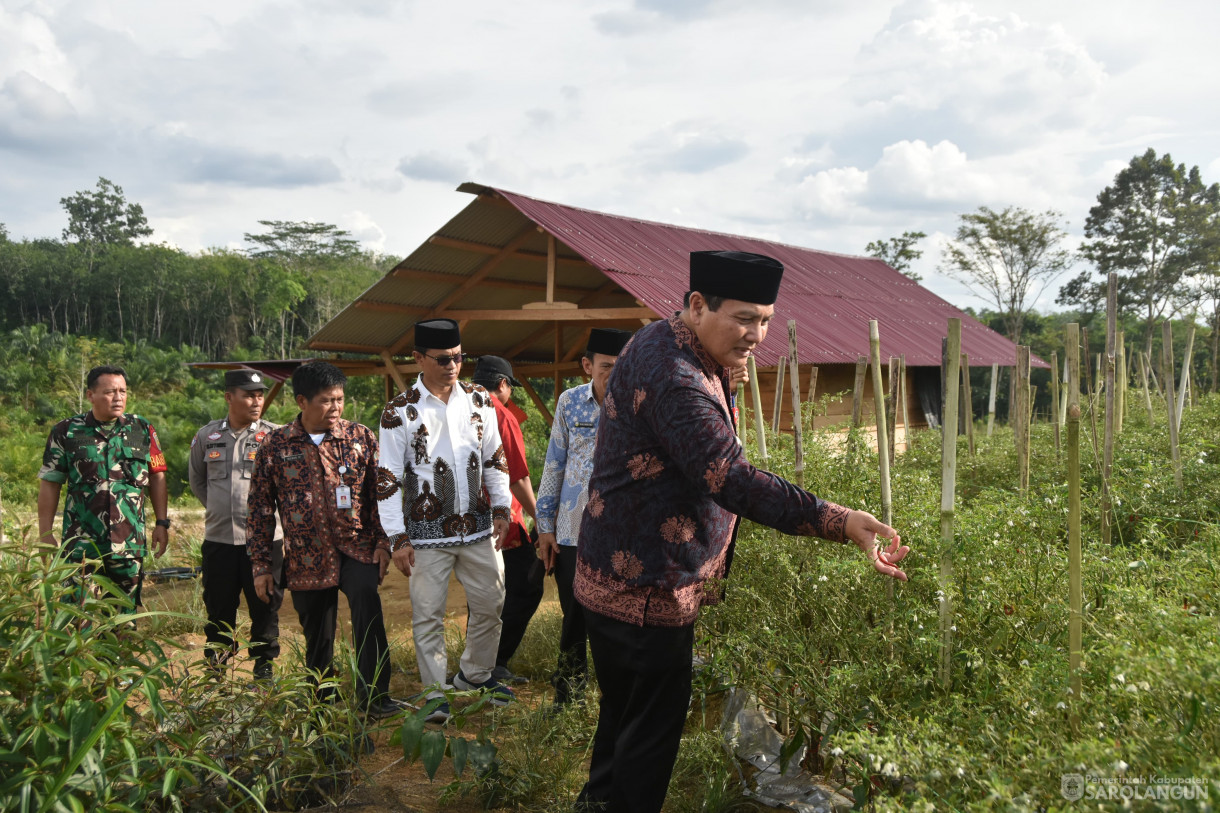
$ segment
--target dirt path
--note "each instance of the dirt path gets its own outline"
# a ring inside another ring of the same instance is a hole
[[[388,724],[373,735],[376,750],[359,764],[369,778],[350,790],[343,799],[340,810],[355,809],[370,813],[430,813],[443,810],[458,813],[471,813],[484,809],[477,799],[460,799],[442,807],[437,800],[442,788],[455,778],[448,763],[443,764],[434,781],[430,783],[421,765],[404,765],[401,748],[387,744],[395,724]],[[400,651],[411,642],[411,607],[408,580],[391,567],[380,590],[388,637],[393,651]],[[150,609],[160,606],[183,607],[189,602],[195,588],[194,581],[145,583],[145,602]],[[411,698],[422,690],[413,658],[409,663],[398,663],[391,677],[391,693],[398,698]],[[453,578],[448,593],[446,623],[464,631],[467,611],[464,590]],[[281,636],[286,651],[295,642],[304,647],[303,633],[289,596],[280,614]],[[550,688],[544,680],[534,679],[530,683],[513,687],[519,702],[528,707],[536,707],[550,701]],[[201,533],[201,514],[197,517],[187,512],[174,512],[176,526],[188,533]],[[538,613],[560,613],[553,580],[546,579],[546,592]],[[351,641],[350,617],[345,597],[339,594],[339,635]],[[180,642],[185,649],[203,648],[204,640],[202,633],[179,635]],[[152,565],[156,568],[190,563],[168,556]],[[238,618],[239,628],[249,629],[244,603]],[[249,662],[244,662],[237,668],[249,668]],[[450,670],[456,670],[456,663],[450,663]]]

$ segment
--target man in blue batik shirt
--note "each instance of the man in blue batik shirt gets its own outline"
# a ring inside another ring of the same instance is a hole
[[[538,551],[547,570],[555,575],[563,617],[558,668],[552,679],[556,692],[556,705],[560,707],[583,696],[587,680],[586,632],[582,607],[573,598],[573,586],[577,557],[577,541],[582,515],[588,500],[588,488],[601,405],[617,357],[631,336],[630,332],[611,329],[592,329],[582,363],[585,373],[592,378],[590,383],[563,392],[558,400],[537,501]]]

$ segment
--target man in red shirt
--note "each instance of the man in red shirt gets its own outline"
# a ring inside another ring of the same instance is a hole
[[[501,440],[507,460],[512,501],[511,521],[502,549],[505,573],[505,600],[501,616],[502,626],[493,677],[497,681],[525,683],[527,679],[512,673],[507,664],[520,644],[528,624],[540,603],[543,595],[543,571],[524,519],[526,513],[536,522],[536,502],[528,467],[521,423],[528,415],[511,401],[512,387],[521,385],[513,375],[511,363],[499,356],[481,356],[471,380],[485,388],[492,396]]]

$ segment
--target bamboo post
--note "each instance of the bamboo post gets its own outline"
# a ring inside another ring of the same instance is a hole
[[[1178,394],[1178,402],[1175,414],[1179,434],[1181,430],[1181,423],[1186,404],[1186,394],[1192,383],[1190,373],[1195,332],[1195,325],[1192,319],[1188,330],[1181,374],[1181,381]]]
[[[1163,397],[1163,392],[1150,355],[1151,351],[1149,350],[1145,355],[1149,375],[1151,379],[1153,389],[1157,392],[1159,397]]]
[[[745,403],[745,387],[743,383],[739,383],[737,387],[737,391],[735,399],[735,404],[737,407],[737,435],[744,451],[747,443],[747,433],[745,415],[746,406]]]
[[[1067,387],[1070,381],[1067,354],[1065,354],[1062,371],[1062,389],[1061,400],[1058,406],[1059,413],[1058,422],[1061,427],[1066,425],[1067,399]],[[1079,390],[1079,384],[1077,383],[1077,390]]]
[[[1081,367],[1082,380],[1085,386],[1084,395],[1091,399],[1094,389],[1094,382],[1092,378],[1091,367],[1089,363],[1090,359],[1088,332],[1088,328],[1082,327],[1080,329],[1082,351],[1081,356],[1082,360]]]
[[[1148,416],[1150,427],[1153,419],[1153,411],[1149,388],[1149,371],[1145,353],[1142,351],[1137,351],[1138,361],[1141,376],[1142,388]]]
[[[1012,411],[1014,428],[1014,436],[1019,466],[1019,489],[1022,497],[1027,496],[1029,481],[1028,458],[1026,451],[1029,435],[1029,405],[1030,397],[1029,376],[1030,350],[1028,346],[1018,346],[1016,353],[1016,366],[1014,370],[1016,403],[1015,407]]]
[[[747,359],[748,371],[752,400],[752,410],[754,415],[757,443],[761,460],[765,466],[768,460],[765,433],[765,427],[758,381],[755,357],[752,353]]]
[[[896,447],[897,401],[899,382],[899,359],[895,356],[889,357],[888,387],[886,401],[886,409],[888,452],[891,465],[895,459]]]
[[[797,485],[804,489],[804,468],[801,402],[796,321],[788,320],[789,347],[788,364],[790,371],[790,383],[793,413],[794,451],[795,472],[797,479]]]
[[[1060,398],[1060,390],[1058,376],[1058,358],[1057,351],[1053,351],[1051,355],[1051,389],[1053,409],[1058,413],[1058,406]],[[1060,424],[1056,414],[1052,422],[1054,425],[1054,445],[1057,454],[1061,449]]]
[[[1118,374],[1116,396],[1116,418],[1115,425],[1117,434],[1121,434],[1126,410],[1126,400],[1129,381],[1125,344],[1125,332],[1120,330],[1117,334],[1116,341],[1116,370]]]
[[[1067,462],[1069,497],[1068,535],[1069,541],[1069,675],[1073,709],[1071,716],[1074,731],[1078,726],[1078,715],[1075,710],[1081,700],[1082,630],[1082,586],[1080,444],[1080,422],[1081,412],[1079,403],[1080,345],[1077,323],[1069,323],[1066,327],[1066,361],[1069,371],[1069,383],[1066,393]]]
[[[965,424],[965,433],[967,437],[969,454],[973,457],[975,453],[975,447],[973,431],[972,395],[970,380],[970,372],[968,354],[961,353],[962,401],[962,412]]]
[[[878,322],[871,319],[869,324],[870,336],[870,351],[875,408],[877,417],[877,433],[879,468],[881,484],[883,522],[888,525],[892,520],[891,510],[889,473],[890,465],[885,399],[882,383],[879,330]]]
[[[952,635],[952,606],[955,488],[957,443],[957,418],[959,369],[961,338],[961,319],[952,317],[948,322],[948,334],[944,356],[947,364],[945,383],[947,391],[943,402],[942,431],[942,472],[940,517],[941,551],[939,566],[940,597],[939,616],[941,638],[939,676],[942,690],[948,692],[951,686]]]
[[[997,395],[998,375],[999,364],[992,364],[991,368],[987,431],[987,437],[991,437],[993,432],[995,417]]]
[[[786,360],[784,356],[777,360],[777,367],[772,419],[771,428],[773,433],[778,435],[780,428],[780,421],[782,409],[783,393],[783,388],[785,376]]]
[[[811,406],[811,430],[816,424],[816,388],[819,370],[816,365],[811,368],[810,380],[808,388],[808,400]]]
[[[1175,486],[1179,489],[1183,486],[1178,431],[1178,425],[1174,389],[1174,365],[1172,345],[1172,323],[1167,319],[1163,324],[1163,373],[1168,413],[1171,456],[1173,465]]]
[[[904,353],[900,357],[900,395],[904,444],[904,448],[909,449],[910,439],[910,427],[908,407],[909,395],[907,381],[907,365]]]
[[[1114,444],[1116,399],[1115,395],[1117,323],[1117,274],[1111,271],[1108,275],[1107,315],[1107,327],[1105,353],[1105,413],[1103,459],[1101,483],[1101,540],[1103,545],[1109,546],[1112,540],[1113,520],[1110,481],[1112,475]]]
[[[866,356],[860,356],[857,360],[856,365],[852,407],[852,423],[853,427],[859,427],[862,422],[863,392],[864,383],[868,360]]]

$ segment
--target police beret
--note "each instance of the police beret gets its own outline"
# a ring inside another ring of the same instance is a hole
[[[251,369],[238,369],[224,372],[224,385],[225,389],[237,388],[245,390],[252,390],[267,389],[264,376],[255,370]]]

